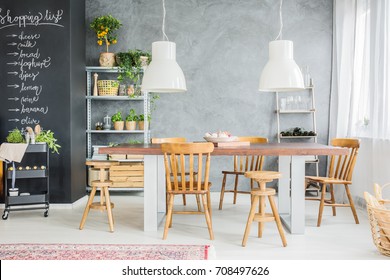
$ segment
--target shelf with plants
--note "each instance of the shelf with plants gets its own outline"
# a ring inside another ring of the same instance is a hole
[[[87,133],[91,133],[106,134],[143,134],[144,132],[144,130],[87,130]]]

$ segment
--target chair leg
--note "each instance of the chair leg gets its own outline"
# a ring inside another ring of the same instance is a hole
[[[111,202],[110,200],[108,187],[105,187],[104,190],[105,197],[105,201],[106,205],[108,218],[109,222],[110,232],[114,232],[113,221],[113,216],[111,206]],[[102,189],[101,191],[103,191]]]
[[[184,194],[182,195],[183,205],[186,206],[186,195]]]
[[[264,196],[260,196],[259,203],[259,213],[261,217],[264,217],[265,215],[265,198]],[[261,239],[264,228],[264,222],[258,222],[258,237]]]
[[[227,174],[224,174],[222,182],[222,184],[220,196],[219,210],[222,210],[222,208],[224,197],[226,182],[226,180]]]
[[[172,197],[172,213],[170,219],[169,228],[173,227],[172,226],[173,216],[173,208],[175,196],[173,194],[171,195]]]
[[[245,247],[247,242],[248,237],[250,232],[251,226],[252,223],[255,215],[256,209],[259,199],[259,197],[257,196],[253,196],[253,197],[249,214],[246,226],[242,243],[242,246]]]
[[[166,219],[163,236],[163,240],[165,240],[167,237],[168,231],[171,224],[173,208],[173,196],[172,194],[168,194],[168,209],[166,217]]]
[[[287,245],[287,243],[283,228],[281,222],[279,215],[278,210],[275,204],[274,200],[272,196],[268,196],[270,205],[274,216],[278,231],[279,231],[280,236],[282,240],[283,246],[286,247]]]
[[[236,175],[235,177],[234,192],[233,204],[236,204],[237,195],[238,181],[238,176],[240,175]]]
[[[200,199],[198,194],[196,194],[196,199],[198,211],[201,212],[202,211],[201,206]]]
[[[330,184],[330,187],[331,201],[333,205],[335,202],[334,189],[333,184]],[[334,206],[332,206],[332,212],[333,216],[336,216],[336,207]]]
[[[348,184],[345,184],[345,188],[346,192],[350,205],[355,221],[356,224],[359,224],[359,220],[358,217],[354,204],[351,194],[349,189]]]
[[[208,228],[209,234],[210,236],[210,240],[214,240],[214,236],[212,228],[211,213],[210,211],[209,213],[209,206],[207,202],[208,198],[206,194],[205,194],[203,195],[202,196],[203,208],[205,209],[204,214],[205,212],[205,217]]]
[[[317,227],[320,227],[322,218],[323,211],[325,202],[326,186],[324,183],[322,186],[321,199],[319,207],[318,219],[317,223]]]
[[[94,199],[96,192],[96,187],[92,187],[92,189],[83,214],[82,219],[80,223],[79,229],[82,230],[84,227],[86,220],[87,217],[90,210],[90,207]]]

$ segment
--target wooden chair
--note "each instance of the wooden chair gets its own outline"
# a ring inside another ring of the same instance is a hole
[[[112,209],[114,208],[114,204],[110,200],[109,189],[112,185],[112,181],[105,179],[105,171],[109,170],[110,167],[114,165],[119,165],[119,162],[107,161],[87,161],[86,165],[94,168],[99,169],[99,180],[95,180],[91,182],[92,189],[85,209],[80,224],[79,228],[81,231],[84,227],[90,209],[101,210],[99,211],[107,210],[110,232],[114,232]],[[97,189],[100,189],[100,202],[93,202]]]
[[[390,199],[387,199],[383,198],[383,190],[389,187],[390,187],[390,183],[389,183],[382,186],[381,186],[378,184],[374,184],[374,193],[375,197],[378,201],[381,204],[385,204],[390,205]]]
[[[170,138],[152,138],[151,141],[152,144],[173,143],[183,143],[187,142],[185,137],[172,137]],[[182,195],[183,205],[186,205],[186,196],[184,195]],[[196,198],[198,207],[200,207],[200,203],[198,195]],[[186,172],[186,176],[188,176],[188,174],[190,173]],[[168,203],[168,199],[167,202],[165,203]],[[194,175],[196,175],[195,173]]]
[[[352,176],[360,144],[360,140],[356,139],[342,138],[336,138],[331,141],[332,146],[349,148],[349,155],[331,156],[330,160],[328,177],[307,176],[306,178],[307,182],[319,183],[322,187],[321,193],[321,197],[319,198],[306,197],[306,200],[315,200],[320,201],[317,225],[319,227],[321,223],[324,206],[331,206],[332,208],[333,216],[336,216],[336,207],[350,207],[352,211],[356,224],[359,224],[359,220],[357,214],[351,194],[349,189],[349,185],[352,184]],[[344,185],[349,202],[349,204],[337,203],[335,202],[334,191],[334,185]],[[325,199],[327,186],[329,184],[330,199]]]
[[[261,171],[263,166],[264,158],[263,156],[257,156],[254,155],[250,156],[234,156],[233,161],[234,165],[233,171],[222,171],[223,176],[222,185],[221,189],[220,196],[219,210],[222,210],[223,202],[225,193],[228,192],[234,193],[233,200],[233,204],[236,204],[237,195],[238,193],[243,194],[250,194],[250,191],[246,191],[238,190],[238,184],[240,176],[244,176],[245,172],[250,171]],[[268,143],[268,139],[263,137],[255,137],[249,136],[251,137],[238,137],[238,141],[247,141],[251,143]],[[232,190],[225,190],[227,177],[228,175],[232,175],[235,177],[234,186]],[[250,180],[250,185],[252,191],[253,188],[253,180]]]
[[[211,183],[209,182],[210,154],[214,149],[213,143],[165,143],[161,145],[164,155],[164,160],[166,175],[166,182],[168,202],[168,208],[163,237],[164,241],[167,238],[168,230],[172,223],[172,214],[204,214],[209,231],[210,239],[213,240],[214,236],[212,228],[211,215],[210,190]],[[202,202],[204,211],[173,211],[174,201],[175,195],[198,195],[202,198]],[[190,172],[188,176],[184,176],[186,172]],[[193,174],[197,172],[197,177]],[[205,165],[203,162],[205,159]]]
[[[252,195],[252,200],[251,207],[248,218],[242,244],[245,248],[250,231],[251,225],[254,221],[258,221],[258,237],[262,237],[263,230],[265,222],[275,221],[284,247],[287,246],[287,243],[279,215],[276,205],[273,199],[273,197],[276,193],[275,189],[271,188],[266,188],[266,183],[280,178],[281,176],[280,172],[268,171],[250,171],[245,173],[245,177],[249,178],[255,181],[259,184],[259,189],[252,189],[251,193]],[[265,213],[265,199],[267,196],[273,213]],[[259,205],[259,211],[257,214],[256,211],[257,205]]]

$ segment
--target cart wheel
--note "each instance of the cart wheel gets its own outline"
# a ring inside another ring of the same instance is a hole
[[[44,212],[44,217],[48,217],[49,216],[48,211],[48,210]]]
[[[8,212],[4,211],[3,216],[2,214],[2,219],[5,220],[8,218]]]

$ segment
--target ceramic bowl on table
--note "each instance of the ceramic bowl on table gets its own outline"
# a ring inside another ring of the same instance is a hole
[[[228,142],[237,141],[237,136],[223,137],[211,137],[213,136],[206,137],[205,135],[204,139],[208,142],[217,143],[224,142]]]

